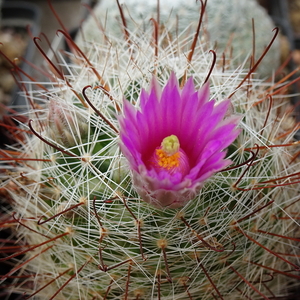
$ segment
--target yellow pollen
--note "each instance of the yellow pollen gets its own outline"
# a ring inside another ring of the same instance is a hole
[[[159,166],[165,169],[169,170],[171,169],[179,166],[179,163],[180,153],[178,152],[170,156],[166,155],[166,153],[161,149],[156,149],[156,155],[158,160],[157,162],[158,166]]]
[[[164,138],[161,144],[161,148],[155,150],[157,161],[158,166],[168,170],[178,167],[180,163],[179,158],[180,160],[180,154],[179,150],[180,148],[180,144],[178,139],[175,135],[171,135],[165,138]]]

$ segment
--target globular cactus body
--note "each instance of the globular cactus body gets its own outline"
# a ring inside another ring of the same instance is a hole
[[[208,0],[206,4],[206,14],[203,21],[205,24],[205,29],[201,34],[209,35],[211,45],[215,45],[220,55],[224,52],[226,56],[231,58],[231,67],[237,67],[245,62],[248,58],[255,43],[255,60],[257,60],[269,42],[265,39],[275,26],[265,10],[254,0],[232,0],[228,1],[216,0]],[[82,29],[82,35],[78,36],[76,41],[79,46],[83,46],[86,41],[92,41],[100,44],[104,39],[103,35],[99,34],[99,23],[104,28],[107,36],[119,36],[123,34],[122,21],[116,1],[100,1],[94,10],[94,16],[90,16],[84,23]],[[198,24],[199,8],[195,5],[194,1],[185,1],[175,0],[173,1],[160,1],[160,19],[171,37],[175,38],[180,37],[184,38],[196,30]],[[135,32],[152,26],[151,18],[157,18],[157,0],[151,0],[146,3],[136,0],[124,0],[119,2],[127,16],[126,23],[129,32]],[[280,44],[279,39],[277,39],[258,68],[258,74],[262,77],[269,77],[272,73],[280,64]]]
[[[13,201],[14,222],[18,239],[24,242],[23,259],[2,279],[13,278],[14,292],[25,293],[35,299],[161,299],[267,299],[286,296],[299,280],[299,223],[299,161],[296,156],[298,143],[292,139],[296,128],[283,92],[287,83],[276,84],[253,79],[243,68],[231,69],[230,62],[218,55],[214,65],[210,42],[203,38],[196,44],[193,57],[188,61],[195,32],[187,33],[185,38],[170,37],[167,20],[155,41],[151,27],[130,33],[129,39],[111,35],[106,43],[85,42],[86,58],[76,48],[74,42],[69,42],[76,54],[69,54],[72,62],[60,62],[69,72],[65,77],[57,67],[53,83],[45,85],[46,90],[34,88],[30,94],[40,103],[28,112],[29,124],[21,125],[23,129],[31,129],[24,136],[16,163],[11,162],[16,158],[12,151],[6,153],[4,162],[10,166],[2,185],[9,193]],[[160,86],[165,86],[173,71],[182,85],[186,78],[192,78],[197,90],[208,80],[210,87],[210,97],[218,103],[230,97],[232,113],[240,115],[239,127],[242,131],[228,149],[227,157],[234,163],[206,180],[198,195],[184,206],[175,209],[155,207],[141,200],[133,185],[129,165],[119,148],[119,124],[117,115],[122,114],[123,100],[139,108],[141,88],[148,89],[154,73]]]

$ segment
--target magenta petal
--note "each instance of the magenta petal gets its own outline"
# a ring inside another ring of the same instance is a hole
[[[198,110],[202,108],[200,107],[203,106],[207,101],[208,103],[209,97],[209,84],[208,82],[204,84],[202,88],[198,91]]]
[[[141,111],[145,111],[145,107],[148,102],[149,95],[148,94],[144,89],[141,90],[140,101],[140,105]]]
[[[196,106],[198,102],[197,93],[193,93],[195,94],[191,94],[189,99],[182,99],[182,100],[184,107],[182,107],[180,120],[182,131],[181,130],[182,135],[182,139],[184,139],[184,144],[188,144],[189,140],[189,136],[188,138],[187,133],[191,133],[191,126],[190,121],[196,118],[197,118],[197,111],[195,111],[195,106]],[[195,127],[194,130],[198,130]]]
[[[160,115],[161,117],[159,121],[163,126],[164,130],[164,135],[167,136],[173,134],[174,134],[178,135],[179,127],[180,129],[180,124],[179,119],[180,121],[181,105],[181,100],[180,95],[177,88],[174,87],[172,90],[168,90],[163,91],[162,95],[161,104],[161,110]],[[168,100],[172,98],[172,101]]]
[[[187,81],[181,93],[181,97],[183,101],[184,104],[186,104],[188,103],[188,100],[191,94],[193,94],[197,92],[194,85],[193,79],[191,76]],[[186,99],[187,101],[185,101]]]
[[[173,71],[166,85],[162,90],[154,76],[148,93],[142,89],[140,97],[140,111],[125,99],[123,106],[123,115],[118,117],[120,127],[121,151],[127,159],[132,172],[134,186],[143,200],[157,207],[164,208],[179,208],[195,197],[204,184],[206,180],[229,165],[232,161],[225,159],[226,149],[236,138],[241,130],[236,128],[240,118],[236,116],[227,116],[230,99],[216,104],[214,100],[209,101],[209,84],[207,83],[197,91],[192,77],[188,79],[182,90],[179,88],[178,81]],[[173,156],[174,151],[163,157],[169,163],[186,163],[185,167],[180,166],[171,172],[165,168],[164,163],[153,165],[152,157],[159,157],[153,155],[162,149],[161,143],[165,139],[172,138],[176,136],[181,150],[175,153],[185,153],[185,159],[176,160]]]

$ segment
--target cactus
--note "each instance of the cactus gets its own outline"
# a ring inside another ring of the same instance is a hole
[[[255,57],[256,61],[267,45],[266,38],[275,26],[265,10],[258,4],[256,0],[231,0],[227,1],[217,0],[208,0],[206,6],[206,15],[203,21],[206,25],[202,35],[208,34],[211,44],[215,43],[219,54],[225,52],[226,56],[231,57],[231,63],[235,68],[246,61],[253,48],[253,34],[256,52]],[[94,16],[92,15],[83,23],[82,30],[82,35],[79,35],[76,40],[77,44],[84,49],[87,40],[99,43],[103,42],[103,35],[99,34],[99,26],[105,27],[105,32],[108,36],[111,34],[115,36],[122,35],[122,23],[118,8],[116,1],[109,1],[101,0],[94,10]],[[160,1],[160,19],[167,27],[169,34],[174,37],[181,36],[185,38],[187,34],[195,31],[198,23],[199,10],[195,5],[195,1],[191,0],[187,1],[174,0],[172,1]],[[152,26],[151,18],[156,18],[157,14],[157,0],[150,0],[145,3],[137,0],[120,0],[120,4],[124,6],[124,11],[126,14],[127,29],[131,32]],[[274,70],[280,66],[280,43],[277,39],[257,70],[257,72],[261,78],[270,76]]]
[[[11,281],[7,286],[7,292],[25,293],[25,299],[247,299],[268,299],[287,296],[290,290],[299,285],[299,181],[299,143],[292,138],[297,129],[286,92],[289,85],[284,79],[276,83],[253,78],[255,64],[249,72],[242,66],[232,70],[230,58],[225,59],[215,51],[209,51],[214,46],[203,37],[200,43],[192,44],[196,32],[183,32],[180,38],[170,37],[166,20],[159,29],[158,37],[153,39],[153,28],[139,28],[124,37],[110,35],[105,44],[86,43],[86,56],[64,32],[72,52],[64,56],[58,51],[59,63],[55,64],[42,52],[50,66],[47,71],[51,82],[43,84],[33,81],[24,92],[31,103],[27,121],[20,125],[18,139],[20,145],[2,152],[2,179],[1,190],[5,190],[11,199],[12,207],[10,217],[3,220],[2,225],[14,228],[19,251],[2,258],[16,265],[3,277],[1,282]],[[124,103],[129,102],[138,109],[141,104],[141,89],[149,90],[154,76],[162,88],[166,85],[172,73],[181,86],[193,82],[197,90],[207,81],[210,87],[210,98],[220,105],[224,99],[230,99],[231,105],[226,117],[233,114],[239,116],[240,134],[228,148],[227,157],[232,163],[207,179],[195,197],[180,208],[162,208],[146,203],[138,193],[133,183],[131,166],[120,149],[120,116],[125,113]],[[13,247],[8,243],[1,248],[11,251]]]

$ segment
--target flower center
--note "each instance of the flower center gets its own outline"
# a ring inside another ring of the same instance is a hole
[[[180,172],[183,174],[187,173],[189,169],[189,165],[188,158],[184,151],[180,147],[180,143],[178,138],[174,134],[164,138],[160,146],[154,152],[150,162],[158,170],[162,169],[166,170],[171,174],[176,172]]]
[[[161,147],[155,150],[155,152],[157,159],[157,165],[161,167],[168,170],[175,168],[179,166],[180,152],[179,153],[180,145],[179,141],[176,135],[171,135],[165,138],[164,138],[161,144]]]

